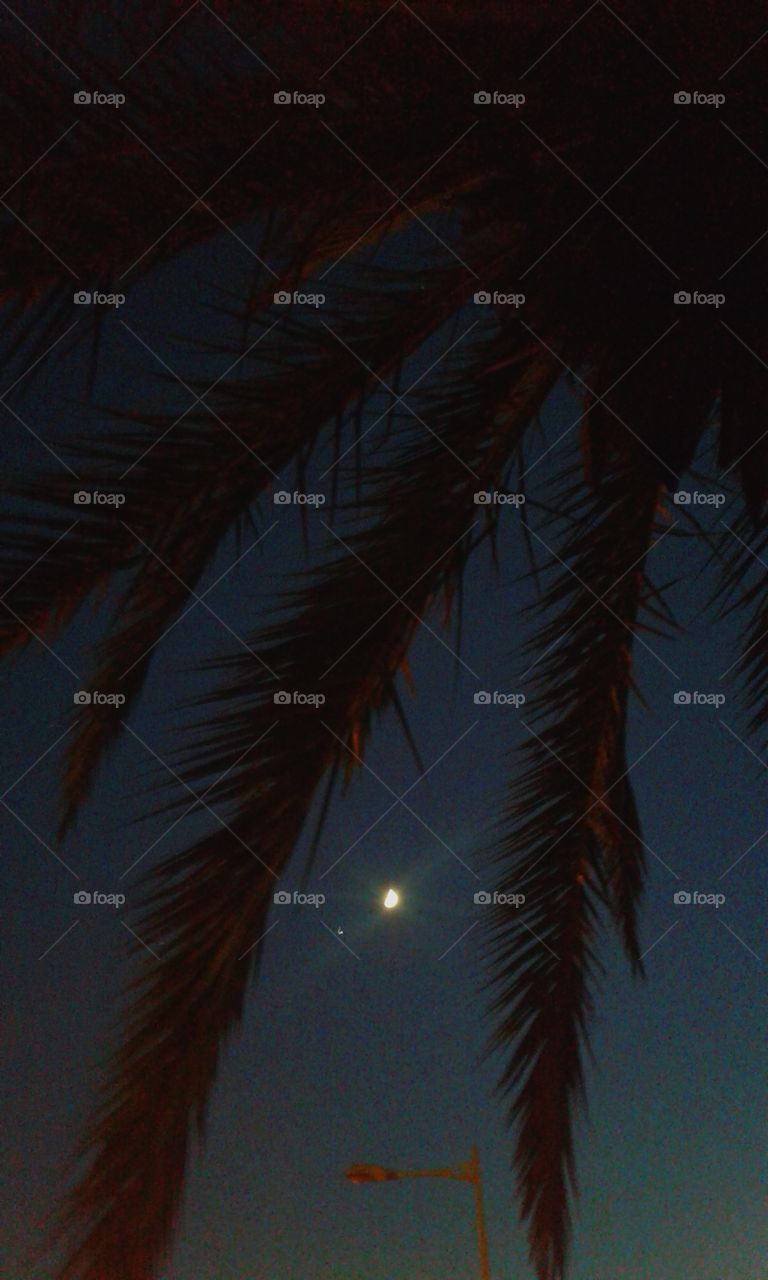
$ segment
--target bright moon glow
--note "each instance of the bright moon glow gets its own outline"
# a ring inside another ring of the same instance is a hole
[[[390,909],[394,908],[399,902],[399,894],[394,889],[390,888],[385,896],[383,904],[385,908]]]

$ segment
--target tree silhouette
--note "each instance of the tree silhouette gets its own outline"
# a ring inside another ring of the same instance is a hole
[[[733,488],[727,530],[707,536],[685,506],[676,513],[693,549],[719,571],[718,607],[746,609],[743,669],[756,733],[766,719],[766,579],[753,566],[766,549],[768,334],[763,300],[767,241],[760,199],[768,165],[761,7],[694,4],[499,5],[331,3],[267,3],[125,11],[103,27],[77,5],[52,15],[43,46],[7,18],[4,100],[10,126],[0,168],[5,218],[0,248],[9,371],[92,334],[98,359],[99,313],[77,309],[76,290],[119,289],[216,235],[239,241],[247,274],[241,297],[229,304],[244,334],[214,386],[194,380],[198,404],[180,418],[125,409],[118,429],[56,445],[83,488],[121,491],[130,520],[96,503],[73,510],[73,474],[59,466],[10,487],[19,503],[3,518],[1,650],[57,635],[95,591],[120,586],[113,626],[98,652],[90,689],[121,689],[127,705],[78,708],[64,775],[61,835],[70,828],[146,677],[157,644],[191,599],[225,534],[245,526],[280,471],[295,466],[298,486],[324,443],[349,459],[377,416],[386,420],[380,465],[362,475],[353,536],[333,535],[305,587],[250,643],[251,652],[226,659],[218,699],[185,762],[186,783],[228,811],[228,821],[147,875],[140,934],[161,959],[139,955],[129,1015],[84,1152],[89,1162],[63,1213],[71,1249],[58,1280],[147,1280],[166,1258],[180,1203],[193,1123],[202,1128],[223,1042],[238,1024],[261,947],[241,955],[267,929],[275,879],[286,866],[320,787],[356,770],[379,713],[401,709],[396,684],[421,623],[441,596],[450,614],[476,548],[495,539],[505,508],[475,495],[537,485],[537,415],[564,375],[583,401],[579,419],[553,448],[534,523],[516,519],[541,573],[529,739],[518,762],[498,857],[499,884],[525,892],[531,932],[521,937],[513,909],[495,908],[488,944],[503,1092],[508,1099],[521,1207],[538,1280],[560,1280],[565,1271],[574,1176],[573,1128],[597,973],[596,939],[612,920],[634,970],[642,972],[637,916],[644,876],[643,845],[624,749],[635,645],[653,629],[674,630],[666,586],[650,579],[647,558],[672,525],[669,497],[713,428],[716,448],[706,483]],[[463,335],[399,401],[400,371],[460,314]],[[84,85],[126,95],[125,109],[78,111],[71,95]],[[314,690],[323,676],[325,724],[307,704],[274,705],[276,689]],[[327,295],[321,317],[275,304],[275,294],[303,289]],[[280,91],[325,94],[322,106],[274,101]]]

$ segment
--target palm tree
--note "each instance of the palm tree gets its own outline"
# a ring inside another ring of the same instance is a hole
[[[498,909],[488,942],[503,1092],[508,1096],[521,1208],[538,1280],[565,1275],[574,1174],[573,1129],[595,988],[599,931],[613,921],[634,971],[642,972],[637,916],[644,876],[643,845],[624,752],[636,636],[674,626],[664,585],[652,582],[645,562],[671,524],[666,495],[696,457],[708,427],[717,430],[715,476],[737,481],[728,542],[706,536],[682,508],[680,517],[721,573],[722,606],[747,608],[743,667],[757,731],[766,719],[764,579],[739,587],[765,545],[768,445],[763,418],[768,340],[762,297],[767,238],[755,191],[768,164],[759,5],[613,3],[497,6],[343,0],[322,7],[268,0],[253,7],[202,4],[133,16],[125,46],[99,44],[78,7],[52,20],[39,46],[19,26],[3,94],[12,129],[0,166],[6,220],[0,255],[6,305],[14,311],[6,370],[80,339],[89,326],[73,303],[73,288],[119,288],[214,235],[237,237],[250,275],[236,304],[244,339],[216,387],[193,383],[201,402],[181,419],[126,411],[120,430],[55,446],[82,486],[125,492],[130,529],[95,504],[72,513],[73,475],[59,465],[11,489],[24,502],[5,517],[0,583],[2,652],[58,634],[91,595],[114,584],[120,595],[111,632],[99,649],[91,688],[123,690],[126,709],[94,705],[77,714],[63,784],[62,836],[70,827],[146,678],[156,644],[185,607],[225,535],[246,525],[277,474],[293,465],[299,478],[330,439],[339,459],[370,430],[371,404],[480,291],[525,295],[525,307],[478,305],[457,342],[401,404],[390,394],[381,466],[362,475],[357,532],[330,545],[305,588],[251,642],[252,653],[228,659],[218,704],[185,762],[186,783],[228,811],[228,821],[147,875],[140,936],[161,958],[138,957],[130,1011],[84,1151],[89,1163],[63,1214],[70,1250],[58,1280],[144,1280],[159,1273],[178,1215],[193,1122],[202,1128],[223,1042],[238,1024],[261,947],[238,959],[266,930],[275,877],[286,867],[316,795],[361,761],[378,713],[401,710],[396,685],[422,620],[441,595],[451,613],[473,553],[498,533],[498,506],[477,511],[476,492],[504,489],[540,460],[537,414],[565,374],[583,400],[578,458],[572,431],[551,455],[531,527],[521,526],[542,571],[530,741],[517,765],[498,858],[499,882],[526,892],[538,946]],[[77,84],[127,93],[126,109],[61,116]],[[303,287],[327,294],[322,323],[276,311],[274,293]],[[275,688],[313,689],[324,672],[326,730],[304,705],[274,706]],[[323,107],[274,104],[281,87],[325,94]],[[727,305],[674,305],[679,290],[727,295]],[[710,102],[676,103],[675,92],[725,93],[728,111]],[[474,100],[484,91],[525,94],[525,106]]]

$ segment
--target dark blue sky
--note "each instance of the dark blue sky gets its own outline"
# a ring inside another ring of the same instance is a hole
[[[477,1141],[484,1165],[493,1275],[510,1279],[530,1275],[515,1210],[502,1105],[491,1096],[497,1070],[480,1059],[491,1027],[485,1016],[474,891],[493,883],[480,853],[501,810],[525,711],[473,704],[476,688],[525,691],[522,606],[531,599],[514,512],[505,516],[498,575],[482,550],[468,576],[462,660],[481,677],[479,686],[432,634],[421,633],[411,660],[417,695],[407,704],[425,766],[448,754],[406,798],[426,826],[399,806],[360,838],[394,800],[382,782],[364,770],[331,813],[308,889],[327,894],[323,908],[279,907],[242,1036],[230,1051],[213,1107],[207,1152],[192,1174],[186,1214],[168,1279],[383,1280],[395,1275],[459,1279],[475,1266],[470,1188],[442,1181],[355,1188],[341,1176],[354,1160],[421,1168],[464,1159]],[[719,722],[745,736],[735,683],[718,679],[739,653],[736,628],[703,615],[710,582],[693,578],[700,550],[671,536],[654,555],[657,577],[685,576],[672,598],[689,636],[673,645],[653,637],[637,651],[638,677],[649,707],[633,710],[628,757],[632,763],[675,725],[632,772],[650,854],[643,921],[649,980],[634,985],[609,938],[589,1082],[591,1121],[580,1137],[581,1214],[575,1241],[573,1280],[678,1280],[753,1280],[765,1251],[761,1112],[764,1072],[764,842],[721,877],[764,830],[766,770]],[[105,1032],[115,1017],[128,933],[113,907],[78,909],[71,898],[77,886],[130,895],[137,875],[120,876],[169,825],[172,818],[132,821],[150,807],[146,785],[164,773],[147,748],[126,731],[78,828],[60,850],[79,882],[7,811],[1,815],[6,900],[6,990],[10,993],[10,1118],[3,1140],[17,1190],[3,1208],[9,1275],[43,1280],[23,1259],[61,1182],[91,1099]],[[64,731],[75,679],[35,641],[23,656],[1,672],[3,708],[2,775],[7,787]],[[237,647],[223,626],[198,606],[158,648],[147,693],[129,724],[153,752],[170,759],[182,722],[176,700],[201,687],[194,669],[206,656]],[[296,510],[264,504],[264,527],[277,518],[278,529],[207,597],[217,614],[240,635],[248,635],[302,556]],[[134,290],[121,316],[183,374],[193,359],[163,331],[192,271],[155,277]],[[23,417],[51,437],[83,420],[65,398],[77,400],[85,367],[77,354],[47,364],[24,396]],[[21,819],[52,847],[59,750],[53,750],[6,797]],[[398,796],[419,777],[396,723],[387,719],[375,735],[366,763]],[[144,359],[133,339],[112,322],[99,388],[107,402],[131,384],[139,399],[154,395],[146,375],[137,385],[130,370]],[[88,672],[87,645],[104,613],[84,616],[55,650],[79,674]],[[43,463],[40,445],[12,420],[3,435],[13,465]],[[561,388],[544,416],[552,440],[579,412]],[[724,708],[674,706],[676,688],[726,692]],[[678,889],[726,893],[723,907],[674,905]],[[169,853],[205,821],[178,826],[149,856]],[[531,509],[550,476],[546,462],[529,476]],[[215,244],[199,264],[231,267],[230,248]],[[402,910],[386,914],[380,900],[390,884],[402,893]],[[233,560],[229,546],[208,575],[211,583]],[[299,887],[302,861],[298,855],[285,887]],[[319,545],[318,512],[312,512],[311,543]]]
[[[452,657],[456,634],[435,615],[415,643],[411,661],[416,693],[403,696],[425,767],[436,765],[405,798],[420,820],[394,801],[420,776],[393,716],[381,723],[346,797],[333,805],[307,889],[327,895],[323,908],[276,907],[260,976],[214,1097],[205,1154],[191,1172],[185,1214],[166,1280],[462,1280],[477,1266],[470,1189],[447,1180],[353,1187],[342,1175],[357,1160],[411,1169],[462,1161],[477,1142],[483,1165],[494,1280],[531,1277],[510,1167],[512,1145],[493,1089],[502,1064],[482,1060],[491,1025],[486,1015],[475,892],[494,883],[485,855],[517,764],[512,749],[526,738],[525,710],[474,704],[477,689],[526,691],[525,607],[533,598],[514,510],[502,517],[498,573],[483,548],[467,574],[461,666]],[[764,1108],[765,1048],[766,769],[744,744],[747,722],[730,668],[742,650],[737,623],[705,613],[713,579],[696,577],[703,548],[672,536],[665,539],[648,564],[657,580],[682,577],[669,599],[688,634],[674,643],[650,636],[636,648],[637,676],[648,706],[632,709],[628,754],[648,851],[649,875],[641,922],[648,981],[633,983],[613,937],[607,937],[588,1081],[590,1117],[579,1136],[580,1208],[570,1280],[756,1280],[766,1257]],[[213,819],[187,819],[165,837],[173,816],[148,818],[151,785],[163,780],[191,716],[178,703],[203,688],[203,660],[238,648],[230,629],[247,638],[304,561],[297,510],[273,505],[268,495],[256,519],[272,532],[206,597],[220,621],[198,605],[157,648],[149,682],[75,832],[58,848],[54,834],[62,751],[49,750],[68,724],[77,675],[88,676],[92,641],[102,632],[108,609],[85,610],[52,655],[38,642],[0,670],[0,778],[15,815],[0,808],[7,1005],[7,1117],[1,1140],[14,1189],[1,1203],[4,1273],[16,1280],[45,1280],[50,1268],[28,1261],[42,1218],[73,1173],[71,1154],[89,1114],[107,1033],[117,1021],[137,858],[143,867],[187,843]],[[216,285],[242,291],[246,258],[224,233],[198,252],[126,285],[127,305],[107,322],[94,397],[96,403],[181,412],[189,400],[184,390],[152,380],[164,372],[119,321],[123,320],[181,376],[218,377],[233,357],[190,352],[183,338],[229,338],[225,320],[209,309]],[[110,430],[110,417],[87,408],[87,342],[72,351],[58,350],[11,394],[13,408],[48,442],[87,427]],[[11,414],[3,415],[3,462],[27,474],[52,462],[40,444]],[[531,520],[555,470],[577,447],[575,430],[526,480]],[[580,413],[576,399],[560,385],[543,414],[546,437],[553,442]],[[406,386],[478,317],[471,306],[406,369]],[[78,887],[127,895],[126,912],[73,904]],[[674,705],[677,689],[726,693],[724,707]],[[311,550],[329,549],[321,510],[308,512]],[[413,265],[432,243],[427,235],[400,246],[399,266]],[[675,904],[680,891],[726,894],[722,906]],[[233,541],[222,547],[202,589],[229,569],[235,554]],[[284,887],[300,888],[307,840],[294,859]],[[402,894],[401,909],[384,913],[380,901],[390,884]]]

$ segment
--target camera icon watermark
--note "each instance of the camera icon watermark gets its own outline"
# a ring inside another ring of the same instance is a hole
[[[276,91],[273,96],[273,100],[276,105],[308,105],[317,108],[324,104],[326,100],[326,96],[321,93],[306,93],[298,91],[283,91]]]
[[[673,699],[674,704],[679,706],[692,705],[712,706],[718,708],[723,706],[726,699],[724,694],[720,693],[707,693],[696,691],[679,690],[674,694]]]
[[[512,493],[512,494],[496,491],[476,491],[474,495],[474,501],[475,505],[511,505],[517,507],[521,506],[526,502],[525,494],[521,493]]]
[[[291,691],[281,690],[273,694],[273,702],[277,705],[293,705],[319,707],[324,705],[326,701],[326,695],[321,693],[304,693],[296,690]]]
[[[307,293],[300,291],[291,291],[282,290],[274,293],[273,300],[276,305],[291,305],[308,306],[318,308],[324,305],[326,300],[326,295],[321,293]]]
[[[324,494],[318,493],[306,493],[295,491],[291,493],[287,491],[276,491],[273,495],[273,501],[275,505],[294,505],[319,507],[325,504],[326,498]]]
[[[679,290],[673,294],[673,301],[675,305],[707,306],[714,306],[716,310],[725,303],[725,294],[720,292],[714,293],[707,293],[697,290],[691,291]]]
[[[703,491],[689,491],[679,490],[673,494],[673,503],[677,505],[690,505],[713,506],[718,508],[724,505],[726,500],[726,495],[722,493],[710,493]]]
[[[485,290],[474,292],[473,298],[475,305],[510,305],[516,308],[522,306],[525,302],[526,295],[522,293],[507,293],[499,291],[490,292]]]
[[[507,105],[512,106],[518,109],[526,103],[526,97],[524,93],[506,93],[498,91],[475,91],[473,95],[473,100],[476,105]]]
[[[473,700],[476,705],[511,705],[517,708],[521,706],[525,703],[525,695],[521,693],[509,693],[498,691],[489,692],[487,691],[478,691],[473,696]]]
[[[73,893],[73,901],[75,905],[106,905],[115,907],[115,909],[125,904],[126,898],[124,894],[109,894],[98,891],[91,892],[83,890]]]
[[[495,891],[492,893],[488,891],[476,891],[473,896],[473,900],[476,905],[505,905],[517,908],[525,904],[526,899],[525,895],[520,893],[507,893],[499,891]]]
[[[126,496],[122,493],[108,493],[98,490],[91,491],[76,491],[73,495],[73,500],[76,505],[96,505],[120,507],[126,502]]]
[[[119,107],[125,104],[126,98],[124,94],[120,93],[106,93],[99,91],[90,92],[83,90],[73,92],[73,100],[76,105],[108,105]]]
[[[273,900],[276,905],[298,905],[302,906],[307,905],[318,908],[326,902],[326,896],[321,893],[305,893],[297,891],[276,891],[273,896]]]
[[[109,706],[121,707],[125,704],[126,698],[125,694],[113,693],[104,693],[100,691],[96,691],[78,690],[73,696],[74,705],[82,705]]]
[[[703,93],[699,91],[690,92],[681,90],[674,93],[673,98],[675,104],[680,105],[704,105],[713,106],[718,109],[725,103],[725,95],[721,93]]]
[[[99,291],[78,290],[73,295],[73,303],[76,305],[87,305],[112,306],[118,309],[125,303],[126,299],[124,294],[120,293],[106,293]]]
[[[703,893],[699,891],[676,891],[673,896],[673,901],[675,905],[709,905],[713,906],[717,909],[724,904],[726,899],[724,894],[720,893]]]

